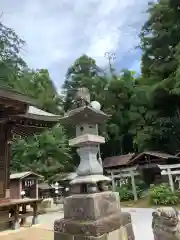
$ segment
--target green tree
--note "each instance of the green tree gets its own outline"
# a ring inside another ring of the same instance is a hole
[[[93,100],[97,94],[95,92],[99,93],[99,94],[103,92],[103,89],[107,83],[103,77],[101,77],[102,73],[102,72],[98,66],[96,65],[96,61],[86,55],[82,55],[82,56],[75,60],[75,61],[70,68],[68,68],[64,85],[63,84],[63,88],[65,91],[65,96],[66,94],[64,106],[66,112],[68,110],[72,107],[72,103],[74,99],[76,91],[77,88],[84,87],[88,88],[90,92],[91,96],[91,100]]]
[[[20,52],[24,46],[25,42],[17,36],[17,34],[11,29],[7,27],[1,22],[0,23],[0,85],[6,87],[16,88],[16,82],[22,70],[26,67],[26,63],[25,62],[22,58],[20,54]]]
[[[135,139],[135,141],[138,146],[139,150],[147,149],[148,148],[168,151],[169,152],[174,153],[175,149],[179,149],[177,142],[179,129],[178,131],[179,123],[179,105],[180,101],[179,92],[179,80],[178,76],[179,68],[179,46],[180,40],[179,36],[180,26],[180,3],[175,0],[159,0],[158,2],[150,5],[148,11],[149,17],[143,27],[140,35],[141,39],[142,59],[142,73],[143,83],[146,87],[147,103],[144,118],[145,122],[137,132]],[[141,89],[144,86],[140,86]],[[171,141],[167,140],[171,138]],[[174,134],[174,129],[176,130]]]
[[[72,171],[74,166],[70,154],[70,150],[68,146],[68,142],[64,131],[62,127],[58,125],[51,129],[52,130],[45,131],[40,135],[27,138],[28,139],[16,138],[14,141],[12,151],[13,155],[12,170],[17,172],[24,171],[33,171],[38,173],[42,175],[46,180],[51,179],[58,173],[63,172]]]
[[[105,135],[108,142],[102,147],[103,153],[104,151],[104,156],[112,155],[118,155],[128,153],[133,151],[133,142],[132,135],[130,131],[131,123],[130,115],[131,101],[131,96],[133,95],[136,84],[135,78],[134,76],[134,72],[129,71],[125,69],[117,76],[113,73],[113,77],[109,80],[106,91],[104,105],[103,107],[105,112],[110,113],[111,117],[105,126]]]
[[[63,97],[58,94],[55,86],[51,79],[50,75],[47,69],[41,69],[37,70],[25,69],[19,78],[17,88],[19,91],[24,93],[32,97],[37,100],[39,107],[46,111],[56,114],[62,114],[63,112],[63,102],[62,98]]]

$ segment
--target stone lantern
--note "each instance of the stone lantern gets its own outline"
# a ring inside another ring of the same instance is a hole
[[[76,128],[76,137],[70,140],[69,141],[69,145],[77,148],[77,152],[80,158],[80,163],[76,171],[77,177],[70,182],[71,186],[71,196],[65,198],[64,207],[64,219],[56,220],[54,224],[54,240],[67,239],[103,239],[108,239],[114,237],[118,239],[128,239],[127,233],[122,226],[122,218],[120,206],[119,194],[115,192],[109,191],[107,186],[111,179],[103,175],[103,168],[101,163],[97,158],[99,148],[99,144],[105,143],[104,137],[98,135],[98,124],[102,123],[108,119],[108,115],[100,110],[100,103],[96,102],[97,101],[90,102],[90,96],[88,90],[84,88],[78,90],[74,104],[74,108],[65,114],[65,116],[61,119],[61,123],[66,124],[70,124]]]
[[[77,96],[75,102],[75,106],[76,108],[68,112],[61,121],[74,125],[76,129],[76,137],[70,140],[69,141],[69,145],[77,148],[77,152],[80,157],[80,163],[76,171],[77,177],[69,183],[72,185],[72,193],[83,193],[98,192],[102,190],[105,186],[107,182],[111,181],[111,179],[103,175],[103,170],[102,163],[97,159],[97,155],[99,150],[99,144],[105,143],[104,137],[98,135],[98,124],[102,123],[108,119],[108,115],[100,110],[100,104],[94,100],[91,104],[90,101],[90,97],[87,89],[78,89]]]

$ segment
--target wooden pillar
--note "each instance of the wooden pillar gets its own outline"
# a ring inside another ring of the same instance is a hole
[[[176,180],[178,181],[178,189],[180,189],[180,179]]]
[[[19,183],[19,199],[23,198],[22,197],[21,193],[23,189],[22,188],[22,180],[20,178]]]
[[[134,200],[137,201],[138,199],[136,189],[135,179],[134,174],[132,170],[130,170],[130,175],[131,179],[132,189],[134,197]]]
[[[169,180],[170,187],[173,192],[174,192],[174,185],[173,178],[171,173],[171,169],[169,168],[167,168],[167,172]]]
[[[36,198],[38,199],[39,198],[38,194],[39,196],[38,183],[38,179],[35,180],[36,194]]]
[[[32,225],[38,224],[38,203],[36,202],[34,203],[33,204],[33,212]]]
[[[111,172],[112,186],[112,191],[115,192],[116,190],[116,186],[113,172]]]
[[[7,177],[6,175],[7,181],[7,193],[9,196],[6,197],[10,197],[10,181],[11,168],[12,148],[12,138],[11,127],[10,125],[7,129],[7,146],[6,150],[7,166]]]
[[[10,196],[10,169],[11,153],[10,155],[11,149],[11,126],[5,123],[1,123],[0,126],[0,199],[5,198],[9,198]]]
[[[13,225],[13,229],[16,230],[20,228],[19,219],[19,206],[17,205],[15,205],[14,214],[14,220]]]

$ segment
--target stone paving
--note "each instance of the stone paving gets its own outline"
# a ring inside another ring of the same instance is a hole
[[[60,212],[50,213],[46,214],[39,217],[39,223],[41,224],[34,227],[29,228],[25,228],[19,231],[15,232],[12,231],[4,233],[5,234],[0,233],[0,239],[7,240],[53,240],[53,226],[54,220],[58,219],[63,217],[63,211],[58,211]],[[136,240],[153,240],[152,229],[151,230],[152,214],[153,209],[139,209],[127,208],[121,210],[129,212],[131,213]]]

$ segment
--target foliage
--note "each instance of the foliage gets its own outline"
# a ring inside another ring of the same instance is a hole
[[[56,114],[62,114],[63,112],[63,102],[62,97],[58,94],[53,82],[52,81],[50,77],[50,75],[47,69],[32,70],[30,69],[24,69],[24,70],[18,80],[18,83],[16,88],[21,92],[22,92],[34,98],[37,102],[40,108],[44,109],[46,111]]]
[[[132,185],[129,183],[125,183],[123,184],[119,187],[117,188],[117,192],[119,192],[120,200],[123,201],[127,201],[134,200],[134,196],[132,190]],[[140,198],[142,191],[143,190],[139,187],[141,186],[136,185],[136,190],[138,198]]]
[[[50,130],[46,131],[41,134],[37,136],[29,137],[28,139],[16,138],[14,141],[12,150],[13,156],[12,166],[12,170],[19,172],[22,171],[33,171],[43,175],[45,179],[52,178],[56,174],[62,172],[72,171],[73,167],[73,164],[71,160],[70,153],[69,155],[70,150],[68,146],[68,142],[63,129],[61,126],[56,126]]]
[[[65,111],[69,110],[72,106],[76,91],[77,88],[83,87],[87,87],[89,90],[91,94],[92,99],[94,94],[95,96],[95,92],[100,92],[101,94],[104,86],[104,79],[103,77],[102,82],[99,76],[101,72],[100,68],[97,66],[95,60],[90,57],[86,55],[82,55],[82,56],[75,60],[75,61],[70,68],[68,68],[65,81],[63,85],[63,89],[64,89],[66,94],[65,101],[64,105]]]
[[[150,197],[150,201],[152,204],[161,205],[175,205],[179,203],[180,201],[179,196],[179,192],[172,192],[172,191],[169,185],[165,183],[155,186],[151,186],[149,195]]]
[[[133,125],[133,132],[135,128],[134,142],[139,150],[150,149],[165,151],[173,154],[180,146],[178,139],[179,137],[179,105],[180,101],[179,80],[178,74],[179,74],[179,62],[180,58],[179,51],[180,38],[179,40],[180,22],[180,10],[179,12],[180,2],[173,0],[160,0],[157,2],[149,5],[148,13],[149,15],[148,19],[145,23],[141,31],[140,38],[141,42],[140,46],[142,51],[142,77],[140,89],[146,87],[146,99],[144,99],[146,104],[142,124],[137,125]]]
[[[16,88],[16,82],[18,78],[21,73],[22,69],[26,67],[26,63],[25,62],[20,55],[20,52],[25,44],[23,40],[19,38],[15,32],[11,29],[7,27],[0,22],[0,85],[5,87],[9,87]]]

